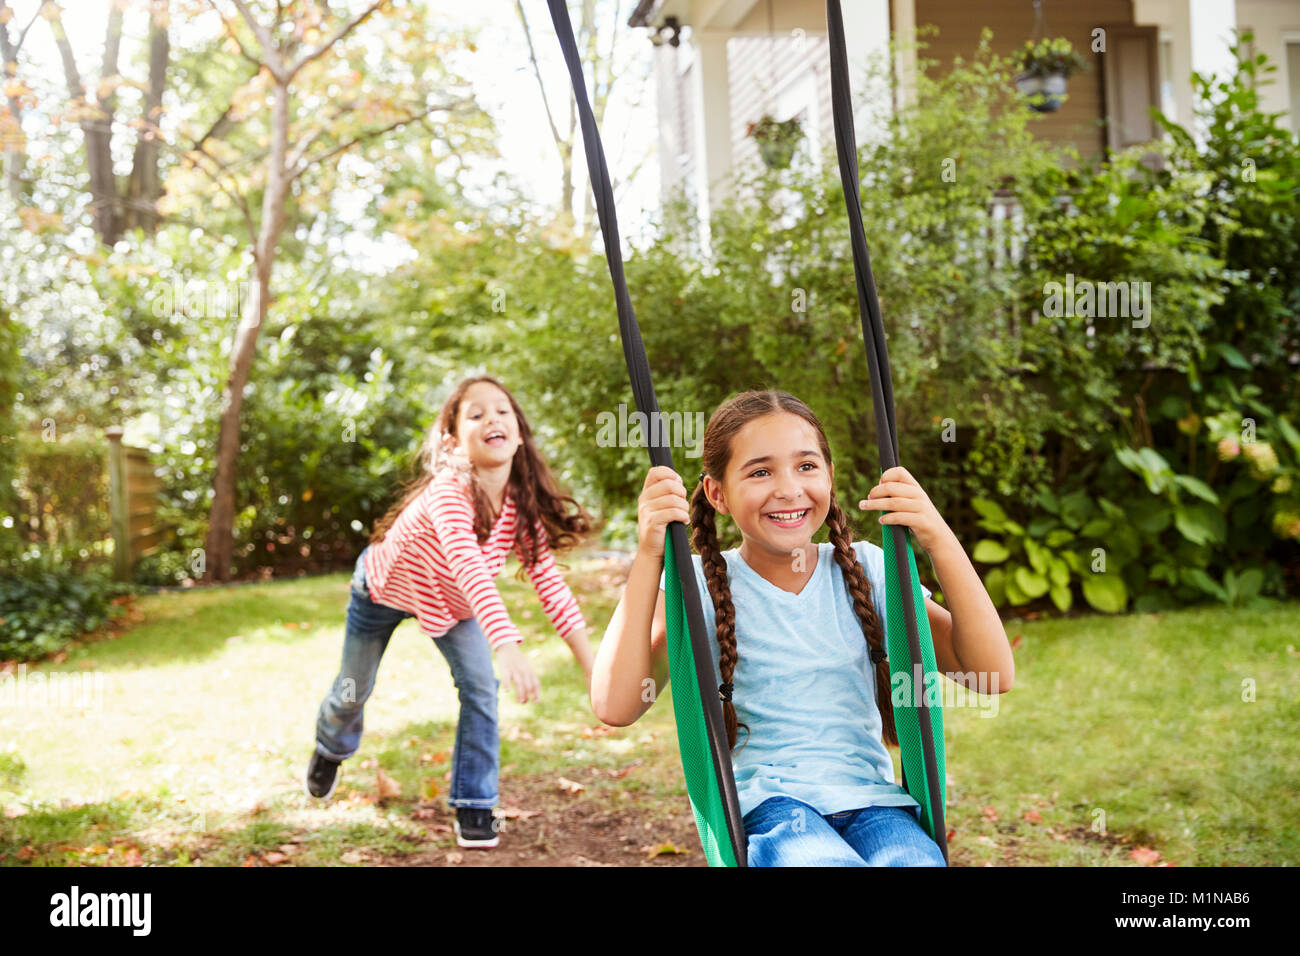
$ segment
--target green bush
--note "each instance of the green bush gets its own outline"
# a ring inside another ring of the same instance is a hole
[[[17,470],[17,447],[14,405],[18,387],[18,378],[21,362],[19,350],[19,328],[4,308],[0,306],[0,568],[5,568],[15,561],[20,550],[19,537],[13,530],[17,524],[15,482]]]
[[[103,559],[111,532],[108,505],[107,441],[101,432],[80,428],[68,428],[50,419],[19,430],[17,437],[17,460],[15,536],[28,551],[27,562],[34,551],[42,565],[51,568],[83,569]]]
[[[114,597],[132,592],[131,585],[111,581],[101,568],[85,573],[76,573],[68,569],[53,570],[29,568],[19,569],[0,578],[0,659],[36,660],[57,652],[82,634],[92,631],[123,613],[121,607],[112,603]]]

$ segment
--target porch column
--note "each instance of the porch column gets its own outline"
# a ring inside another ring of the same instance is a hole
[[[884,124],[892,108],[892,94],[888,82],[891,65],[888,58],[890,34],[890,0],[855,0],[842,5],[848,63],[855,104],[859,95],[867,97],[855,111],[856,138],[860,144],[884,133]],[[873,63],[884,68],[875,87],[869,90],[864,84],[866,68]],[[913,0],[904,0],[909,6]]]
[[[698,105],[694,118],[694,141],[697,145],[695,165],[698,210],[704,232],[705,247],[708,248],[708,225],[711,213],[728,190],[732,160],[730,90],[725,36],[705,35],[692,37],[696,58],[693,80],[692,101]]]
[[[1173,94],[1179,124],[1189,129],[1198,129],[1192,121],[1195,97],[1190,74],[1197,72],[1220,76],[1231,75],[1234,62],[1228,47],[1236,24],[1236,0],[1171,0],[1167,8],[1167,27],[1169,32]],[[1149,19],[1159,20],[1160,6],[1150,0],[1140,0],[1135,5],[1135,19],[1139,22]]]

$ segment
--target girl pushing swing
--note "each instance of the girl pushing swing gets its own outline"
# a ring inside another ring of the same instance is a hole
[[[335,789],[340,764],[358,751],[363,727],[363,707],[374,686],[381,658],[397,625],[411,616],[447,660],[460,700],[448,803],[457,813],[455,829],[459,846],[486,849],[499,845],[493,809],[497,802],[500,747],[497,718],[498,681],[492,657],[521,704],[539,698],[539,680],[519,646],[523,637],[512,622],[493,580],[512,551],[530,578],[544,610],[590,681],[592,655],[582,611],[554,561],[553,550],[571,547],[592,529],[588,515],[556,486],[551,470],[536,448],[528,422],[513,395],[489,375],[464,379],[447,398],[421,452],[422,472],[379,523],[355,566],[340,670],[318,711],[315,748],[305,774],[304,789],[312,797],[329,798]]]

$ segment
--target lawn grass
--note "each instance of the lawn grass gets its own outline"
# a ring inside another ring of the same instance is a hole
[[[409,620],[399,626],[382,663],[359,754],[345,764],[336,800],[323,804],[303,796],[300,779],[313,746],[316,710],[339,665],[349,577],[341,574],[232,587],[150,595],[137,602],[143,622],[113,640],[87,643],[39,672],[100,674],[90,706],[0,707],[0,864],[240,864],[279,854],[297,864],[348,864],[392,859],[453,840],[419,822],[417,809],[444,801],[458,705],[444,660]],[[1134,865],[1147,861],[1192,865],[1291,865],[1300,860],[1299,798],[1300,604],[1248,611],[1212,608],[1148,615],[1007,623],[1008,637],[1017,638],[1015,687],[1009,693],[945,711],[951,859],[954,864]],[[649,828],[658,810],[686,806],[668,695],[632,728],[604,729],[591,713],[580,670],[544,616],[528,582],[514,579],[512,562],[498,581],[542,681],[542,700],[522,707],[503,689],[500,708],[503,806],[514,778],[582,780],[588,797],[644,811]],[[588,551],[569,556],[569,581],[599,635],[622,592],[610,565]],[[402,786],[399,798],[377,799],[378,768]]]

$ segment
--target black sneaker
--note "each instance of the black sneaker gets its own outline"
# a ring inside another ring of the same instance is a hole
[[[319,752],[313,752],[304,780],[304,790],[309,796],[326,799],[333,795],[337,781],[337,771],[341,763],[322,756]]]
[[[491,809],[485,809],[458,807],[455,828],[459,847],[486,849],[498,846],[498,835]]]

